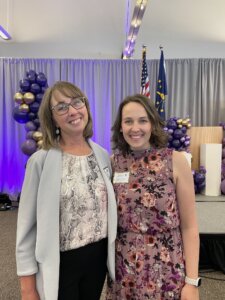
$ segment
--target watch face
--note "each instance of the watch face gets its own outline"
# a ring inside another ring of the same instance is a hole
[[[198,281],[197,286],[200,287],[201,285],[201,278],[198,278]]]

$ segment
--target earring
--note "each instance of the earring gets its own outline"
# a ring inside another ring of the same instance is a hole
[[[58,127],[57,126],[55,132],[57,136],[60,134],[60,131]]]
[[[57,126],[55,131],[56,135],[56,140],[58,144],[60,140],[60,130]]]

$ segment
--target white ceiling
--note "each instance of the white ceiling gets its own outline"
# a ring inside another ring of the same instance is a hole
[[[0,56],[53,58],[99,58],[112,59],[120,58],[125,44],[127,15],[131,17],[136,0],[37,0],[0,0],[0,23],[8,30],[12,37],[11,41],[0,41]],[[185,58],[216,57],[225,58],[225,0],[148,0],[147,6],[136,43],[134,58],[140,58],[142,45],[147,45],[147,58],[159,58],[159,45],[163,45],[166,58]],[[129,13],[127,8],[128,3],[130,8]]]

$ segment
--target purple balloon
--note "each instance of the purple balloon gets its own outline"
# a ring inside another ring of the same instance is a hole
[[[47,79],[43,73],[39,73],[36,79],[36,82],[42,87],[44,87],[46,85],[47,81]]]
[[[176,148],[177,150],[181,145],[181,144],[180,140],[176,139],[174,139],[171,143],[172,147]]]
[[[174,130],[172,129],[168,129],[168,133],[171,134],[173,134]]]
[[[43,97],[43,93],[38,93],[37,95],[36,93],[35,101],[39,103],[41,103]]]
[[[225,167],[222,166],[222,169],[221,174],[224,179],[225,177]]]
[[[35,119],[37,114],[32,112],[29,112],[28,115],[29,120],[31,120],[31,121]]]
[[[37,94],[41,92],[41,88],[39,84],[35,83],[33,83],[32,85],[31,83],[30,92],[36,94]]]
[[[169,135],[168,138],[168,142],[171,142],[173,140],[173,136]]]
[[[31,74],[27,75],[27,78],[31,84],[36,82],[36,74]]]
[[[44,94],[48,87],[47,83],[46,86],[41,88],[41,93],[43,93]]]
[[[38,118],[37,118],[33,120],[34,123],[37,128],[40,126],[40,122]]]
[[[26,132],[27,131],[36,131],[36,127],[34,123],[32,122],[34,121],[28,121],[25,125]]]
[[[179,139],[183,137],[184,134],[183,133],[181,129],[175,129],[173,135],[175,139]]]
[[[33,133],[36,131],[28,131],[26,135],[26,139],[33,139]]]
[[[46,75],[42,72],[38,72],[37,76],[38,75],[44,75],[44,76]]]
[[[39,103],[35,101],[36,102],[31,103],[29,106],[31,112],[36,113],[37,113],[39,109],[40,103]]]
[[[205,174],[196,172],[194,176],[194,180],[197,185],[201,184],[201,183],[205,182]]]
[[[199,172],[205,174],[206,174],[206,170],[204,166],[201,165],[199,168]]]
[[[184,142],[184,146],[187,147],[190,145],[190,141],[188,140],[187,140]]]
[[[29,80],[25,79],[21,79],[23,80],[20,80],[20,87],[22,91],[22,92],[26,92],[30,90],[30,84]]]
[[[221,190],[224,195],[225,193],[225,178],[221,183]]]
[[[26,123],[29,119],[27,112],[23,112],[19,110],[19,106],[15,106],[17,107],[14,107],[13,112],[13,116],[14,120],[20,123]]]
[[[175,120],[171,119],[170,118],[167,122],[166,126],[168,127],[166,128],[172,129],[173,129],[173,130],[177,128],[177,124]]]
[[[28,155],[28,156],[32,154],[37,150],[37,146],[36,142],[32,139],[28,139],[24,142],[23,143],[21,147],[22,152],[27,155]]]
[[[200,193],[205,187],[205,182],[204,182],[197,184],[198,192]]]
[[[187,129],[184,125],[181,129],[184,134],[187,132]]]
[[[34,70],[30,70],[26,72],[26,75],[29,76],[29,75],[36,76],[37,75],[35,71]]]

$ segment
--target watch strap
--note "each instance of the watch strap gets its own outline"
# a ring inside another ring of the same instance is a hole
[[[198,287],[199,287],[201,283],[201,279],[199,276],[197,279],[193,279],[186,276],[185,279],[185,283]]]

